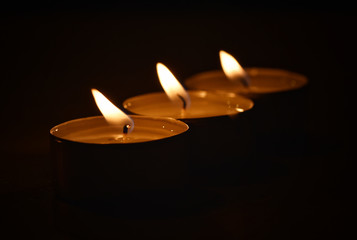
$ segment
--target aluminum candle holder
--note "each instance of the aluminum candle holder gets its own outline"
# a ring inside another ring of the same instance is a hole
[[[212,176],[216,175],[218,167],[228,162],[235,161],[242,161],[246,160],[246,154],[250,145],[246,135],[236,129],[241,130],[237,122],[232,119],[236,119],[236,115],[252,108],[254,103],[251,100],[233,93],[216,93],[205,91],[186,91],[176,78],[166,66],[161,63],[157,63],[157,71],[159,79],[164,91],[160,92],[149,93],[132,97],[124,101],[123,106],[129,111],[136,114],[151,116],[171,117],[183,120],[191,126],[190,137],[187,139],[185,148],[189,150],[190,163],[193,178],[200,181],[205,181],[209,179],[215,181]],[[206,180],[200,177],[201,172],[206,174]]]
[[[278,153],[292,153],[300,151],[303,148],[304,136],[306,129],[306,118],[308,114],[307,95],[307,88],[303,87],[309,82],[304,75],[279,69],[259,68],[246,68],[246,73],[249,78],[249,86],[236,82],[230,81],[222,70],[217,70],[209,71],[197,74],[187,79],[184,83],[191,89],[209,90],[221,93],[232,92],[248,97],[254,100],[255,104],[255,108],[249,115],[254,135],[257,154],[269,154],[274,155]]]
[[[191,101],[191,105],[189,109],[182,110],[183,104],[176,104],[171,102],[164,92],[156,93],[152,93],[136,96],[125,100],[123,104],[126,109],[132,113],[153,116],[168,116],[180,119],[185,122],[190,126],[190,133],[182,147],[189,152],[189,165],[192,172],[192,177],[196,183],[201,184],[205,182],[209,184],[217,180],[215,176],[217,175],[221,166],[228,163],[242,163],[248,159],[252,146],[249,132],[250,128],[240,125],[240,114],[253,107],[253,103],[250,99],[234,94],[215,93],[203,91],[188,91]]]
[[[306,88],[299,90],[309,82],[304,75],[280,69],[262,68],[249,68],[243,69],[235,58],[223,50],[219,52],[222,70],[216,70],[199,73],[187,79],[185,83],[190,89],[220,92],[233,92],[254,99],[257,108],[249,114],[250,120],[248,123],[252,123],[253,135],[255,136],[256,154],[269,155],[284,152],[298,152],[303,148],[305,125],[308,107],[306,103]]]
[[[124,199],[134,193],[156,192],[179,189],[184,189],[188,183],[187,158],[185,151],[179,148],[184,142],[184,133],[188,130],[188,126],[183,122],[169,118],[131,116],[135,123],[135,128],[124,142],[120,139],[114,137],[117,130],[102,117],[98,116],[73,120],[63,123],[52,128],[50,132],[51,148],[55,173],[55,185],[56,199],[62,203],[92,210],[103,208],[110,203],[114,206],[119,205],[120,201],[115,204],[118,199]],[[145,203],[149,200],[143,198],[140,202]]]

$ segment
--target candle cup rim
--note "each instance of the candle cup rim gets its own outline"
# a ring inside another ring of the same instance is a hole
[[[244,100],[244,101],[248,102],[248,106],[243,109],[244,110],[243,112],[247,111],[253,108],[254,107],[254,103],[251,99],[234,92],[220,92],[216,91],[198,90],[187,90],[187,91],[189,95],[194,94],[200,96],[200,95],[205,96],[209,94],[217,96],[218,95],[229,97],[233,99],[235,98]],[[138,112],[134,111],[129,107],[128,106],[130,102],[131,101],[136,98],[143,98],[149,96],[167,96],[165,92],[163,91],[159,91],[161,92],[151,92],[138,95],[125,99],[123,103],[123,107],[130,112],[134,114],[138,114],[142,116],[147,116],[144,114],[142,114]],[[180,116],[173,118],[176,119],[180,120],[193,119],[212,118],[224,116],[231,116],[239,114],[239,112],[235,112],[231,114],[225,113],[227,114],[224,114],[210,115],[202,117],[197,117],[193,116],[189,117],[178,117]],[[167,99],[169,99],[168,96]]]
[[[284,69],[277,68],[259,67],[248,67],[244,69],[251,78],[252,82],[254,79],[254,75],[260,72],[266,76],[274,76],[274,74],[279,74],[288,76],[294,79],[298,84],[289,88],[284,88],[276,90],[271,90],[259,91],[252,89],[246,89],[242,87],[239,91],[230,90],[230,92],[238,94],[255,94],[260,95],[291,91],[299,89],[307,85],[309,81],[305,75],[295,72]],[[206,75],[215,75],[218,77],[222,77],[226,78],[226,77],[222,69],[215,69],[213,70],[204,71],[193,75],[185,79],[185,85],[194,90],[200,90],[196,85],[196,84],[204,79]],[[204,89],[200,89],[206,91],[210,91],[227,92],[226,90],[211,90],[202,88]]]
[[[151,116],[135,115],[131,115],[129,114],[128,116],[134,119],[138,118],[141,119],[169,121],[172,121],[172,123],[176,123],[180,124],[183,128],[183,131],[179,132],[179,133],[163,137],[158,139],[154,139],[145,141],[135,142],[120,142],[104,143],[100,143],[84,142],[73,140],[58,136],[55,135],[56,129],[67,124],[68,124],[85,120],[98,119],[104,119],[104,117],[99,115],[97,116],[92,116],[80,118],[72,119],[56,125],[50,129],[49,133],[51,138],[53,138],[62,142],[72,143],[75,144],[92,145],[96,145],[100,146],[109,145],[113,146],[114,145],[123,145],[142,144],[156,142],[176,137],[181,134],[183,134],[189,130],[189,125],[184,122],[180,120],[169,117],[159,117]],[[109,122],[108,125],[110,125]]]

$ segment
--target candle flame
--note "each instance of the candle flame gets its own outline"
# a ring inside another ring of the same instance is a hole
[[[123,133],[129,133],[133,130],[134,126],[134,124],[133,120],[122,111],[118,108],[112,103],[100,92],[96,89],[91,89],[93,97],[94,97],[96,104],[104,117],[108,123],[123,128]]]
[[[190,103],[191,103],[189,94],[187,92],[172,73],[165,65],[161,63],[157,63],[157,72],[161,85],[163,88],[168,97],[169,97],[171,101],[176,102],[182,102],[183,106],[183,109],[187,109],[190,107]]]
[[[234,82],[239,81],[243,81],[241,82],[245,85],[249,85],[247,74],[235,58],[230,54],[222,50],[219,52],[221,65],[224,72],[228,79]]]

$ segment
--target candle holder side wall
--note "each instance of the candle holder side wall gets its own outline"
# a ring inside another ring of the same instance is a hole
[[[187,157],[185,151],[179,148],[184,144],[184,138],[182,134],[176,136],[160,140],[150,142],[131,144],[86,144],[64,140],[51,135],[51,149],[54,166],[55,180],[55,192],[57,198],[66,201],[76,203],[96,198],[105,199],[118,198],[124,195],[128,192],[155,190],[176,189],[184,188],[189,181],[187,170]]]
[[[250,160],[253,153],[254,140],[251,131],[251,124],[247,121],[246,112],[239,114],[215,117],[195,119],[183,119],[190,127],[190,136],[186,143],[190,161],[191,183],[206,186],[210,186],[219,184],[226,181],[230,181],[224,173],[229,169],[228,171],[236,171],[229,176],[235,176],[239,175],[239,170]]]
[[[254,96],[254,101],[256,102],[255,109],[249,113],[249,117],[250,121],[253,126],[253,133],[255,136],[255,151],[257,156],[261,155],[266,156],[280,156],[304,154],[307,150],[307,131],[309,111],[308,99],[309,89],[307,85],[305,87],[286,92],[282,92],[269,94],[265,94]]]

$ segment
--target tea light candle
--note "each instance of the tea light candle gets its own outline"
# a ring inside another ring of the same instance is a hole
[[[249,68],[243,69],[235,59],[229,54],[223,51],[220,51],[220,57],[223,70],[214,70],[200,73],[186,79],[185,84],[188,88],[192,89],[212,91],[229,92],[240,93],[238,94],[256,95],[287,91],[300,88],[307,84],[307,78],[300,74],[280,69],[262,68]]]
[[[185,80],[185,84],[191,89],[207,90],[221,92],[234,92],[254,99],[256,106],[255,110],[248,115],[249,119],[248,123],[252,125],[253,133],[255,140],[255,152],[264,156],[289,152],[296,152],[304,148],[306,125],[305,127],[308,106],[306,96],[307,92],[307,88],[301,89],[308,81],[306,77],[300,74],[280,69],[260,68],[249,68],[243,69],[235,58],[224,51],[220,51],[220,59],[223,70],[215,70],[199,73]]]
[[[189,129],[184,122],[171,118],[144,116],[130,116],[125,114],[107,99],[98,91],[94,89],[92,91],[98,106],[103,115],[72,120],[55,126],[50,130],[51,148],[52,157],[54,162],[56,202],[62,213],[68,208],[75,209],[79,208],[94,211],[119,214],[124,207],[128,208],[127,202],[122,208],[123,199],[129,200],[132,195],[143,196],[138,202],[129,208],[134,209],[138,203],[149,207],[154,203],[149,202],[144,196],[150,196],[154,198],[163,194],[169,190],[176,192],[184,188],[188,182],[188,173],[186,152],[179,148],[185,141],[184,133]]]
[[[246,160],[246,155],[249,151],[250,140],[246,131],[249,129],[239,125],[235,116],[253,107],[253,102],[249,99],[233,93],[220,93],[205,91],[186,91],[181,85],[168,68],[162,64],[158,62],[157,69],[160,82],[165,91],[145,94],[126,99],[123,104],[124,108],[133,113],[152,116],[169,117],[180,119],[190,125],[190,133],[185,142],[185,147],[189,152],[189,161],[195,174],[194,175],[199,181],[214,180],[210,171],[216,171],[219,166],[230,161],[243,162]],[[205,178],[200,174],[206,174]]]

